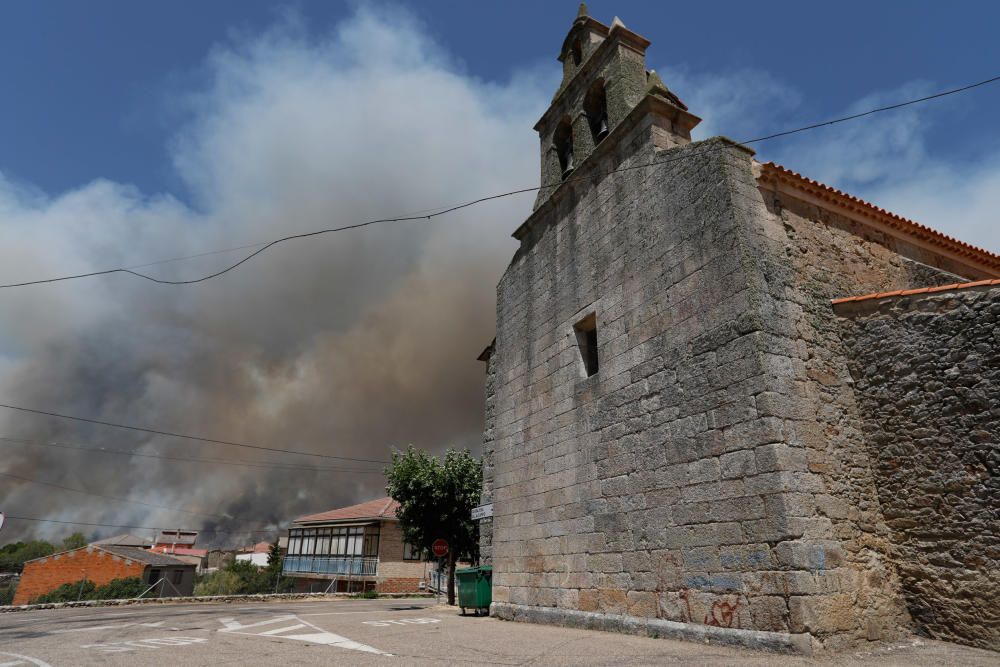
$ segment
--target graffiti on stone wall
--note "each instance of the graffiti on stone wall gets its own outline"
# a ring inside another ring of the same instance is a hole
[[[740,596],[715,597],[709,601],[703,597],[696,601],[696,606],[703,608],[707,605],[707,610],[702,614],[695,612],[692,607],[692,592],[688,589],[682,589],[679,595],[685,604],[687,615],[687,622],[727,628],[740,628],[739,611],[741,604]],[[701,620],[697,620],[700,616]]]

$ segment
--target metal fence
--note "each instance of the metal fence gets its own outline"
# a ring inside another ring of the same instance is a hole
[[[447,572],[435,569],[430,571],[427,588],[438,593],[443,593],[447,591]]]
[[[378,557],[323,557],[301,556],[289,556],[284,558],[282,571],[286,574],[303,573],[348,575],[359,576],[373,576],[377,575]]]

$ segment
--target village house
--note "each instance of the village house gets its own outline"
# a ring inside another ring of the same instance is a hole
[[[199,573],[205,573],[208,569],[208,549],[194,548],[199,534],[195,531],[173,530],[165,530],[160,532],[155,540],[151,550],[158,553],[168,554],[182,561],[194,565]]]
[[[247,561],[260,568],[267,567],[271,547],[271,543],[265,541],[261,541],[248,548],[241,549],[235,556],[235,561]]]
[[[283,574],[294,579],[298,591],[324,591],[347,592],[373,590],[384,593],[418,592],[427,580],[430,565],[424,562],[421,553],[403,540],[396,512],[399,503],[386,497],[356,505],[296,518],[289,530],[287,551],[283,563]]]
[[[690,131],[701,121],[644,61],[649,42],[616,19],[608,27],[581,10],[559,50],[564,79],[535,128],[540,135],[541,183],[534,210],[513,233],[520,245],[497,288],[496,339],[480,358],[487,362],[483,498],[495,514],[481,523],[482,560],[494,566],[493,613],[500,617],[810,652],[842,649],[917,633],[987,648],[1000,649],[997,449],[1000,430],[1000,256],[938,232],[776,164],[757,161],[751,148],[722,137],[693,142]]]
[[[100,586],[107,584],[116,579],[138,577],[149,586],[162,581],[153,594],[164,596],[192,596],[195,580],[195,565],[191,564],[170,556],[139,547],[91,544],[80,548],[26,561],[13,603],[14,605],[27,604],[39,596],[52,591],[62,585],[77,582],[86,579]]]

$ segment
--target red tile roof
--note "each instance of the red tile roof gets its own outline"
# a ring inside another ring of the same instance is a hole
[[[1000,255],[954,238],[830,186],[809,178],[773,162],[761,164],[763,178],[767,180],[780,181],[812,195],[839,203],[849,209],[862,212],[905,236],[957,256],[980,267],[995,276],[1000,274]]]
[[[299,517],[294,522],[337,521],[367,519],[395,519],[399,503],[388,497],[378,499],[343,508],[336,509],[325,512]]]
[[[869,294],[858,296],[833,299],[831,304],[836,305],[847,303],[892,297],[907,296],[928,293],[934,293],[965,289],[975,287],[1000,286],[1000,279],[994,279],[969,282],[948,284],[939,286],[911,289]]]

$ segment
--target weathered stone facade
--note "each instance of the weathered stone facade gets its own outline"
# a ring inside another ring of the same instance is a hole
[[[915,624],[931,636],[996,649],[1000,646],[1000,397],[1000,285],[851,302],[838,305],[864,423],[865,435],[874,463],[881,510],[888,526],[905,598]]]
[[[902,593],[908,574],[880,503],[884,478],[870,441],[867,397],[859,405],[842,321],[830,304],[837,297],[1000,276],[1000,257],[938,234],[779,167],[755,162],[751,151],[723,138],[691,143],[690,131],[699,121],[643,62],[647,42],[616,20],[610,28],[582,15],[563,45],[564,81],[537,128],[542,141],[542,188],[533,213],[513,234],[522,243],[497,289],[497,338],[482,358],[488,362],[483,502],[494,502],[494,519],[483,524],[482,558],[494,566],[494,612],[502,617],[568,622],[683,637],[691,625],[712,626],[711,638],[790,649],[839,649],[864,641],[896,638],[921,625],[919,609]],[[959,631],[950,636],[985,644]]]

